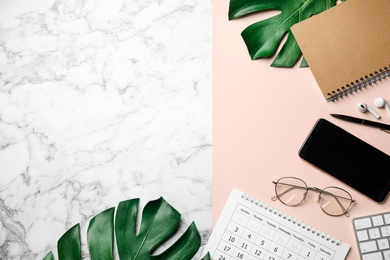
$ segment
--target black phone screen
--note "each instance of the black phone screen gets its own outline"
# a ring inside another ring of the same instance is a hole
[[[390,156],[330,122],[324,119],[319,119],[309,134],[299,151],[299,156],[316,167],[331,175],[372,199],[378,202],[384,202],[390,189],[390,177],[388,170],[390,167]]]

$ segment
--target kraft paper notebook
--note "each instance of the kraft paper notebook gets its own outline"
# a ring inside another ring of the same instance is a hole
[[[233,189],[220,216],[202,255],[210,254],[211,259],[216,260],[274,260],[309,259],[338,260],[345,259],[350,249],[350,245],[306,224],[301,221],[286,214],[237,189]]]
[[[390,0],[347,0],[323,12],[294,25],[291,29],[306,60],[326,100],[333,101],[354,91],[362,89],[375,82],[390,75],[390,32],[388,28],[390,24]]]

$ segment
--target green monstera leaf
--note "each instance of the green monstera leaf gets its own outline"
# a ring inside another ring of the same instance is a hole
[[[275,54],[284,36],[288,34],[287,39],[272,63],[271,66],[276,67],[292,67],[298,61],[302,54],[298,45],[290,29],[291,26],[312,16],[328,9],[336,5],[336,0],[230,0],[229,11],[229,21],[258,11],[275,10],[281,11],[281,13],[270,18],[254,23],[243,30],[242,35],[252,60],[269,57]],[[308,66],[304,60],[301,66]],[[322,33],[320,32],[312,32],[315,33]]]
[[[200,236],[195,224],[193,222],[182,235],[170,246],[162,252],[158,254],[153,253],[177,232],[180,222],[181,214],[177,211],[161,197],[157,200],[151,201],[147,203],[142,213],[142,217],[139,228],[137,230],[137,219],[139,199],[134,199],[120,202],[118,206],[114,222],[114,216],[115,208],[109,208],[91,219],[88,227],[87,236],[88,246],[91,259],[108,260],[114,259],[114,234],[116,237],[116,242],[119,259],[128,260],[158,260],[179,259],[183,260],[190,259],[196,254],[200,247],[201,243]],[[57,247],[59,260],[76,260],[81,258],[80,226],[77,224],[71,228],[59,239]],[[51,251],[45,256],[44,260],[55,260],[54,256]],[[211,255],[207,254],[201,260],[209,260]]]

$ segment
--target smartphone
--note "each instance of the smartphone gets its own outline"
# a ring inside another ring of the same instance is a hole
[[[331,175],[377,202],[383,202],[386,198],[390,189],[390,174],[388,173],[390,166],[390,156],[339,127],[328,121],[321,118],[316,123],[310,132],[299,151],[300,157],[321,170]]]

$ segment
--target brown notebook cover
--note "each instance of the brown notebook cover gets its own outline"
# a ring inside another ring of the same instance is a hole
[[[390,75],[390,0],[347,0],[321,13],[294,25],[291,29],[306,60],[326,100],[333,101],[351,92],[365,87],[385,77]]]

